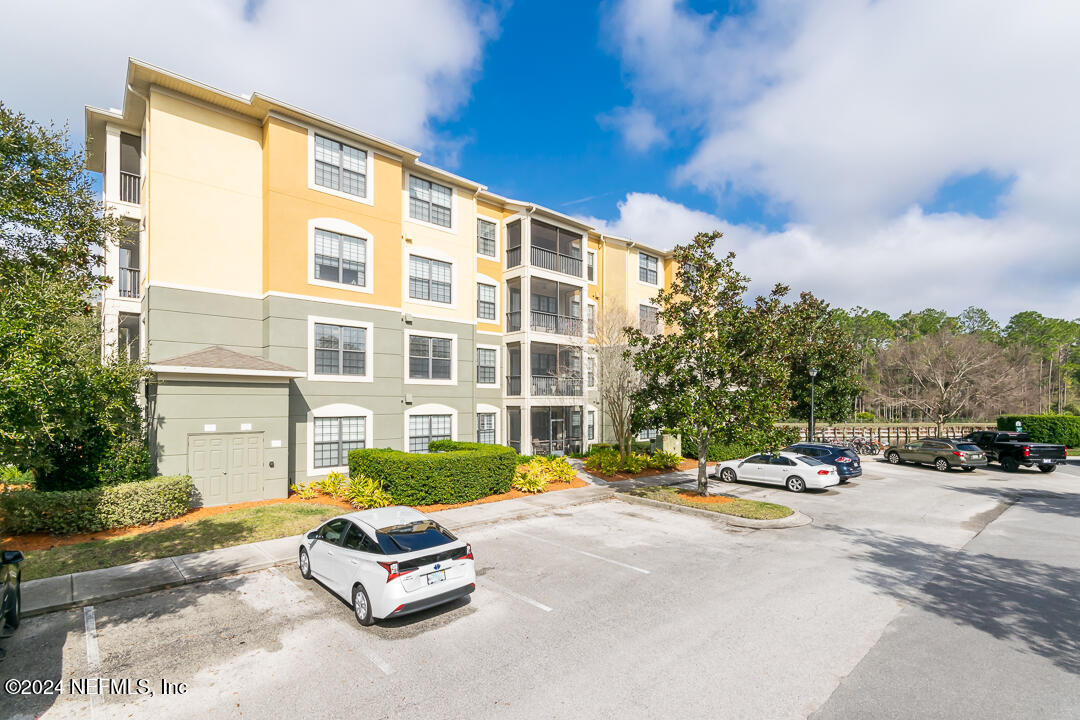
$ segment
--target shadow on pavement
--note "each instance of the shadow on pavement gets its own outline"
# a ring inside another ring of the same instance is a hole
[[[1055,514],[1067,517],[1080,518],[1080,494],[1072,493],[1066,493],[1034,488],[1018,488],[1012,487],[1000,490],[996,488],[945,486],[946,489],[962,493],[992,498],[1014,500],[1022,507],[1037,512]]]
[[[864,563],[858,570],[860,579],[880,592],[910,605],[982,631],[1049,660],[1068,672],[1080,675],[1080,614],[1076,609],[1076,598],[1080,596],[1080,572],[1073,568],[983,554],[969,553],[941,545],[875,531],[827,525],[819,527],[847,537],[859,548],[857,558]]]

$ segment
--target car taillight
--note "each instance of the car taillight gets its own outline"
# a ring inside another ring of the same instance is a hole
[[[961,451],[953,451],[953,454],[959,457],[963,457],[965,453]]]
[[[849,458],[845,456],[838,456],[836,459],[837,462],[848,463],[852,461],[851,458]]]
[[[1030,448],[1026,446],[1024,447],[1023,448],[1023,456],[1025,457],[1029,457],[1030,455]]]
[[[466,544],[466,550],[465,554],[457,559],[463,559],[461,560],[468,559],[473,560],[474,558],[473,552],[470,544]]]
[[[399,571],[399,564],[396,562],[379,562],[378,564],[386,570],[388,574],[386,582],[388,583],[393,580],[404,575],[415,571],[416,567],[402,571]]]
[[[817,473],[819,475],[827,475],[829,474],[829,470],[818,470]]]

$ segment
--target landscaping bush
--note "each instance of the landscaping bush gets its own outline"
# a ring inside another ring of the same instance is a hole
[[[307,483],[295,483],[290,486],[290,490],[297,494],[301,500],[307,500],[315,498],[319,493],[319,485],[318,481],[312,481]]]
[[[13,465],[0,466],[0,486],[19,486],[28,485],[33,486],[34,482],[34,478],[33,473],[29,471],[23,472]]]
[[[112,485],[124,483],[143,481],[151,477],[151,461],[147,446],[141,439],[135,438],[116,443],[103,460],[99,463],[97,472],[98,480],[101,485]]]
[[[590,446],[587,455],[591,455],[597,452],[604,450],[608,450],[613,449],[612,445],[608,443],[595,443]]]
[[[554,482],[569,483],[576,477],[576,471],[564,458],[533,458],[527,463],[517,466],[513,487],[523,492],[542,492],[548,484]]]
[[[348,480],[342,473],[335,471],[331,471],[321,481],[317,481],[318,489],[325,495],[337,498],[341,498],[344,492],[345,492]]]
[[[178,517],[190,509],[194,488],[191,478],[187,476],[164,476],[147,480],[84,490],[58,491],[16,490],[0,494],[0,520],[5,531],[13,534],[43,532],[59,535],[102,530],[148,524]]]
[[[868,423],[873,422],[875,418],[874,414],[870,412],[863,411],[856,413],[856,422],[864,423]]]
[[[454,504],[473,501],[489,495],[505,493],[510,489],[519,458],[515,451],[505,446],[451,441],[437,441],[430,444],[431,454],[418,454],[386,449],[353,450],[349,454],[350,475],[354,477],[363,476],[378,480],[398,505]]]
[[[669,471],[674,470],[681,465],[683,458],[673,453],[658,449],[648,460],[648,468],[665,471]]]
[[[393,499],[380,482],[373,479],[361,476],[357,476],[349,479],[344,491],[344,499],[356,507],[362,509],[387,507],[393,504]]]
[[[604,449],[589,456],[585,461],[585,467],[588,471],[604,475],[614,475],[619,472],[632,473],[638,473],[651,466],[649,456],[631,451],[624,460],[620,459],[619,453],[612,449]]]
[[[765,450],[767,443],[761,442],[735,443],[722,443],[714,440],[710,445],[707,455],[707,460],[711,462],[719,462],[746,457]],[[799,441],[799,430],[796,426],[781,428],[784,432],[775,449]],[[682,446],[684,456],[693,459],[697,459],[697,441],[696,437],[684,435]]]
[[[1080,417],[1071,415],[1007,415],[999,417],[997,421],[998,430],[1015,431],[1015,423],[1019,420],[1022,424],[1023,431],[1029,434],[1034,441],[1048,443],[1061,444],[1071,447],[1080,446]]]
[[[652,444],[647,441],[638,441],[636,440],[631,442],[630,451],[636,453],[647,454],[651,452],[652,448]]]

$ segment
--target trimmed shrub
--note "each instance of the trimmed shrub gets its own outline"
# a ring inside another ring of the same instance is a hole
[[[454,504],[473,501],[489,495],[505,493],[510,489],[519,458],[515,451],[505,446],[451,441],[436,441],[429,446],[433,453],[421,454],[385,449],[352,450],[349,454],[350,475],[354,477],[363,476],[379,481],[397,505]]]
[[[344,493],[344,499],[356,507],[362,509],[387,507],[393,504],[393,499],[380,482],[373,479],[361,476],[349,478]]]
[[[1046,443],[1062,444],[1071,448],[1080,446],[1080,416],[1047,414],[1045,415],[1007,415],[999,417],[997,421],[998,430],[1009,431],[1015,431],[1015,423],[1019,420],[1022,424],[1023,431],[1029,434],[1034,441]]]
[[[103,485],[111,485],[148,480],[152,474],[150,456],[146,444],[138,438],[116,443],[99,465],[97,474],[99,483]]]
[[[194,484],[189,476],[164,476],[153,479],[85,490],[55,491],[18,490],[0,494],[0,520],[5,531],[13,534],[43,532],[59,535],[98,531],[153,523],[181,516],[189,511],[194,491]]]
[[[612,449],[605,449],[589,456],[585,461],[585,467],[588,471],[604,475],[614,475],[619,472],[632,473],[638,473],[650,467],[650,457],[643,454],[632,452],[628,454],[625,460],[620,459],[619,453]]]

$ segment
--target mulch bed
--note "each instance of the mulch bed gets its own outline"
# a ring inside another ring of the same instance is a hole
[[[570,483],[559,482],[550,483],[542,493],[527,493],[514,489],[506,493],[486,497],[478,500],[465,503],[448,505],[440,504],[415,507],[421,512],[433,512],[443,510],[501,501],[574,488],[584,487],[589,484],[576,477]]]
[[[678,492],[678,495],[692,502],[702,504],[724,504],[734,502],[736,498],[722,495],[713,495],[703,496],[696,491],[691,491],[683,490]]]
[[[613,475],[607,475],[596,472],[585,470],[588,474],[608,482],[618,482],[631,479],[641,478],[681,471],[694,470],[698,469],[698,461],[695,459],[684,459],[678,468],[674,470],[659,470],[651,469],[636,473],[630,473],[620,472]],[[709,462],[706,467],[712,467],[715,463]]]

